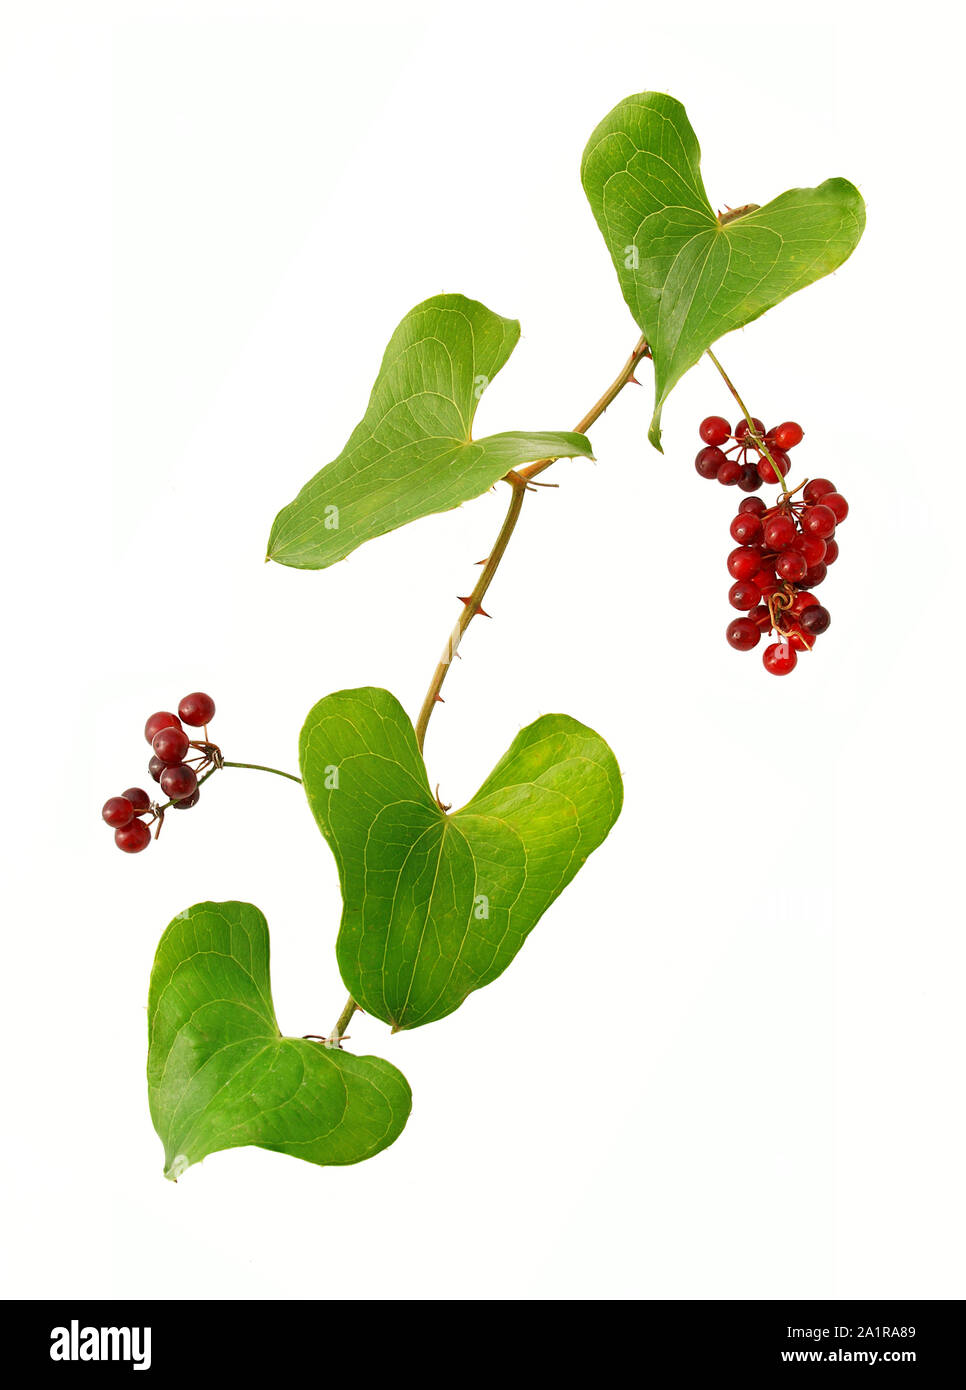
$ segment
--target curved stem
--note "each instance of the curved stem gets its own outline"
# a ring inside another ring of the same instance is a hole
[[[222,767],[230,767],[264,771],[277,775],[301,784],[302,780],[300,777],[277,769],[263,765],[226,761],[222,763]]]
[[[436,704],[441,698],[440,691],[463,636],[475,616],[480,612],[482,602],[505,552],[518,520],[531,480],[555,462],[555,458],[545,458],[508,473],[503,480],[511,487],[511,499],[502,527],[475,587],[464,603],[463,610],[449,637],[422,704],[415,726],[418,748],[422,752],[429,721]],[[631,380],[636,367],[643,358],[651,354],[643,335],[612,383],[574,428],[574,432],[583,434],[590,428]]]
[[[784,495],[789,495],[784,478],[774,460],[764,439],[759,436],[749,412],[738,392],[717,358],[709,348],[706,353],[718,371],[741,410],[748,427],[748,431],[755,448],[767,458],[772,467]]]

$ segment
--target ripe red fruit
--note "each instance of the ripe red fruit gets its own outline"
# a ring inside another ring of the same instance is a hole
[[[770,518],[764,525],[763,532],[766,545],[771,549],[780,550],[791,544],[798,535],[797,527],[792,517],[780,513]]]
[[[766,670],[771,674],[782,675],[790,673],[797,664],[797,655],[788,641],[782,641],[768,646],[763,653],[762,659]]]
[[[750,579],[761,567],[761,556],[759,551],[749,546],[740,546],[730,552],[727,561],[727,568],[732,577],[739,580]]]
[[[729,590],[729,601],[733,607],[739,610],[749,610],[755,607],[760,603],[762,594],[757,585],[750,580],[738,580]]]
[[[729,440],[731,432],[729,422],[720,416],[709,416],[704,419],[699,427],[699,434],[704,443],[708,445],[718,446]]]
[[[142,789],[137,787],[127,789],[122,795],[131,803],[135,814],[139,815],[149,810],[151,802],[148,793]]]
[[[826,565],[831,565],[838,558],[839,552],[839,546],[837,540],[831,538],[826,541],[826,550],[823,559]]]
[[[776,468],[782,477],[786,476],[790,467],[790,460],[787,454],[777,446],[769,445],[769,452],[770,458],[764,455],[759,458],[757,469],[760,479],[766,483],[777,483]]]
[[[726,456],[721,449],[715,446],[708,446],[699,451],[695,459],[695,467],[700,476],[706,479],[712,479],[716,477],[720,466],[725,460]]]
[[[804,577],[803,583],[807,588],[811,589],[816,587],[823,582],[827,574],[827,567],[824,563],[820,563],[810,568]]]
[[[849,506],[844,496],[837,492],[824,494],[821,498],[821,505],[827,507],[833,512],[837,523],[844,521],[849,511]]]
[[[201,727],[211,722],[215,713],[215,703],[211,697],[203,692],[194,692],[185,696],[179,703],[178,712],[181,719],[184,723],[194,727]]]
[[[814,644],[814,638],[810,635],[796,628],[789,628],[784,637],[795,652],[804,651],[812,651]]]
[[[801,517],[802,530],[805,535],[825,539],[831,537],[835,531],[836,519],[834,511],[822,503],[816,503],[805,508]]]
[[[826,631],[831,624],[831,616],[827,609],[818,604],[807,608],[802,614],[800,620],[801,627],[809,634],[816,636]]]
[[[166,765],[156,754],[149,760],[148,769],[153,780],[159,782]]]
[[[117,829],[122,828],[130,823],[134,815],[134,807],[127,796],[115,796],[108,799],[104,804],[102,810],[102,818],[111,827]]]
[[[805,502],[810,504],[816,502],[826,494],[835,491],[834,485],[827,479],[820,478],[811,480],[806,484],[802,495]]]
[[[166,767],[160,778],[160,784],[165,795],[175,802],[191,796],[197,788],[197,778],[193,769],[185,764],[180,764],[170,767]]]
[[[807,608],[818,604],[818,601],[813,594],[803,589],[797,592],[788,611],[793,615],[797,617],[803,613]]]
[[[749,611],[748,618],[755,623],[761,632],[765,632],[769,631],[772,625],[771,620],[771,616],[767,605],[761,605]]]
[[[761,633],[756,623],[748,618],[739,618],[732,621],[727,627],[726,636],[728,643],[735,649],[741,651],[750,650],[757,645],[761,638]]]
[[[735,541],[742,545],[748,545],[755,541],[761,536],[762,528],[760,517],[752,513],[739,513],[732,521],[730,527],[730,534]]]
[[[762,487],[762,482],[754,465],[748,464],[742,466],[741,474],[738,480],[738,487],[745,492],[752,492],[757,491]]]
[[[753,514],[759,516],[763,515],[768,508],[766,503],[762,498],[756,497],[749,497],[742,500],[738,507],[738,514]]]
[[[769,433],[769,441],[774,440],[775,444],[783,450],[791,449],[801,442],[804,432],[802,428],[798,423],[789,421],[774,427]]]
[[[749,434],[749,429],[747,420],[743,419],[736,425],[734,436],[737,441],[743,441]],[[759,437],[763,437],[765,433],[764,423],[755,417],[752,417],[752,422]]]
[[[190,741],[186,732],[179,726],[162,729],[155,735],[152,745],[155,754],[165,765],[172,766],[181,763],[187,753]]]
[[[736,460],[726,457],[717,470],[716,478],[719,483],[729,486],[737,484],[742,476],[742,467]]]
[[[151,744],[155,736],[161,729],[173,727],[180,728],[181,722],[176,714],[166,711],[159,711],[149,717],[145,725],[145,739]]]
[[[179,800],[174,801],[172,809],[189,809],[197,804],[200,798],[200,788],[196,787],[195,791],[188,796]]]
[[[795,548],[800,551],[809,567],[819,564],[825,559],[827,546],[827,542],[817,537],[800,536]]]
[[[127,853],[136,853],[142,851],[150,843],[151,833],[147,824],[141,820],[135,819],[125,826],[115,830],[114,840],[118,848]]]
[[[809,568],[803,556],[796,550],[786,550],[778,559],[776,566],[776,573],[783,580],[794,583],[803,580]]]

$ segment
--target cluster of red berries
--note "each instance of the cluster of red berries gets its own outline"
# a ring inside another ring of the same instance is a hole
[[[215,714],[215,704],[210,696],[202,692],[193,692],[180,701],[177,714],[163,710],[152,714],[145,724],[145,737],[153,751],[147,770],[169,800],[165,806],[159,805],[141,788],[129,788],[119,796],[109,797],[102,809],[102,818],[114,831],[115,844],[124,852],[136,853],[146,848],[152,837],[151,826],[157,821],[156,839],[160,832],[165,810],[169,808],[188,809],[197,804],[200,798],[198,775],[208,767],[222,766],[221,751],[207,739],[207,726]],[[192,741],[184,728],[184,724],[205,730],[205,740]]]
[[[799,651],[812,649],[815,639],[830,627],[831,616],[812,591],[825,580],[828,568],[839,555],[836,526],[848,516],[848,503],[828,479],[814,479],[804,485],[801,501],[785,491],[771,509],[759,498],[744,499],[730,525],[730,535],[739,545],[728,555],[727,568],[734,581],[728,595],[731,605],[746,615],[733,620],[727,628],[727,640],[735,650],[746,651],[756,647],[764,633],[774,632],[779,640],[765,648],[762,659],[766,670],[775,675],[785,675],[795,668]]]
[[[795,422],[785,422],[767,431],[760,420],[752,418],[753,432],[745,418],[739,422],[732,433],[730,423],[721,416],[711,416],[704,419],[698,430],[704,446],[695,457],[695,469],[701,477],[715,480],[724,485],[737,485],[742,491],[751,492],[759,490],[763,483],[776,483],[787,474],[790,466],[788,451],[802,441],[803,429]],[[729,439],[732,445],[726,449]]]

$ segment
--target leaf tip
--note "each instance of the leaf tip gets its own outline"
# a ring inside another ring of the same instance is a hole
[[[164,1172],[165,1178],[176,1183],[190,1165],[191,1161],[184,1153],[175,1156]]]

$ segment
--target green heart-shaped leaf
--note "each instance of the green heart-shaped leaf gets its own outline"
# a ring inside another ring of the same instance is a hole
[[[649,438],[659,449],[661,407],[677,381],[719,337],[754,320],[784,298],[837,269],[855,249],[865,226],[865,207],[857,188],[842,178],[829,179],[816,188],[792,189],[760,208],[721,225],[708,199],[700,176],[700,148],[682,105],[670,96],[647,91],[624,100],[602,120],[589,140],[582,161],[582,183],[615,265],[625,300],[648,342],[654,362],[656,398]]]
[[[322,569],[343,558],[364,542],[428,514],[448,510],[485,492],[511,469],[547,457],[593,456],[586,436],[570,433],[502,433],[473,441],[471,429],[479,398],[508,359],[520,335],[520,323],[500,317],[481,304],[458,295],[440,295],[419,304],[404,317],[390,340],[365,413],[339,457],[316,474],[274,521],[268,545],[268,558],[295,568]]]
[[[165,1150],[165,1176],[176,1180],[189,1165],[218,1150],[253,1144],[320,1164],[348,1165],[370,1157],[396,1140],[411,1111],[411,1092],[403,1075],[385,1060],[371,1056],[356,1056],[299,1038],[281,1036],[274,1014],[269,977],[269,938],[266,920],[256,907],[240,902],[197,904],[174,919],[159,942],[150,982],[148,1079],[151,1115]]]
[[[412,725],[396,698],[384,689],[365,688],[329,695],[311,710],[300,736],[302,778],[314,815],[336,858],[344,903],[337,952],[343,979],[361,1007],[399,1029],[427,1024],[455,1010],[470,992],[491,982],[507,967],[538,920],[608,833],[622,808],[622,784],[614,754],[596,733],[566,715],[546,715],[522,730],[469,804],[447,815],[434,799]]]

